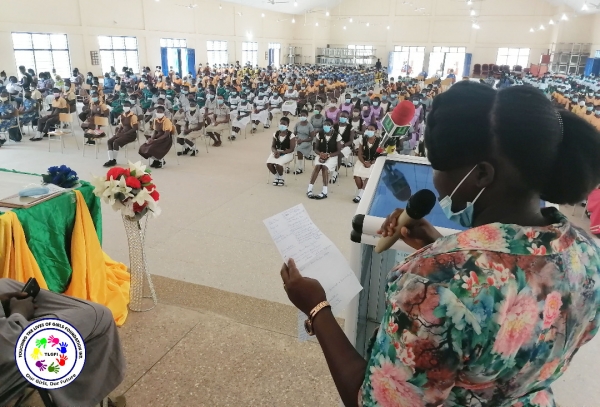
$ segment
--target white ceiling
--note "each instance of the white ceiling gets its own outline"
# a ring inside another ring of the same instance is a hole
[[[318,9],[318,10],[331,9],[343,0],[274,0],[275,4],[269,3],[273,0],[222,0],[225,2],[238,4],[282,13],[297,14],[302,14],[308,11]],[[600,0],[546,0],[556,6],[565,5],[574,11],[580,13],[600,13]],[[587,4],[588,10],[582,10],[583,4]],[[296,1],[298,6],[293,6]]]
[[[294,14],[302,14],[308,11],[317,9],[319,10],[323,10],[327,8],[331,8],[340,3],[341,0],[274,0],[275,4],[271,4],[271,0],[222,0],[225,2],[238,4],[246,6],[258,8],[276,12]],[[297,6],[293,5],[297,1]]]

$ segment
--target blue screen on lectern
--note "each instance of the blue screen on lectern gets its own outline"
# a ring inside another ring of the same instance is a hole
[[[373,200],[367,214],[371,216],[385,218],[397,208],[405,208],[407,202],[411,195],[422,189],[429,189],[438,195],[433,184],[433,170],[429,165],[400,162],[391,160],[387,160],[382,171]],[[458,230],[465,230],[465,228],[454,222],[447,219],[442,210],[438,201],[430,214],[425,218],[435,226]],[[545,202],[541,200],[541,207],[545,207]]]
[[[382,171],[373,200],[369,209],[368,215],[378,217],[385,218],[397,208],[405,208],[407,202],[411,195],[422,189],[429,189],[438,195],[433,184],[433,170],[429,165],[400,162],[391,160],[387,160]],[[438,202],[426,219],[435,226],[459,230],[466,229],[446,218]]]

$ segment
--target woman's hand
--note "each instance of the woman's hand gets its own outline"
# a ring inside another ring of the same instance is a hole
[[[322,286],[317,280],[309,278],[302,277],[297,268],[293,259],[289,259],[288,264],[283,264],[281,271],[281,275],[286,293],[291,302],[300,310],[308,316],[311,310],[320,303],[327,300],[325,292]]]
[[[401,232],[401,239],[411,247],[418,250],[434,242],[442,236],[433,225],[423,218],[419,220],[415,220],[406,226],[402,227]],[[387,217],[382,226],[378,232],[382,237],[394,236],[398,218],[404,211],[403,209],[396,209],[392,214]]]
[[[10,301],[10,310],[11,314],[17,313],[22,315],[28,321],[32,319],[34,315],[34,311],[36,307],[33,302],[33,298],[29,297],[24,299],[18,299],[14,296]]]

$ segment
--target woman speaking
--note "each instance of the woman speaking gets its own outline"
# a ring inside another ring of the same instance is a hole
[[[289,299],[311,318],[310,328],[317,336],[337,388],[345,406],[488,406],[551,407],[555,405],[550,385],[565,372],[578,349],[596,334],[600,317],[600,251],[590,236],[570,223],[567,218],[554,208],[540,209],[540,199],[564,205],[579,202],[600,183],[600,134],[589,124],[568,111],[556,111],[541,92],[532,87],[520,86],[497,91],[474,82],[460,82],[434,99],[425,134],[425,143],[434,173],[434,182],[446,216],[469,229],[444,238],[425,219],[401,230],[404,242],[419,250],[389,273],[384,317],[364,360],[349,342],[327,305],[324,290],[316,280],[301,277],[292,260],[280,270]],[[393,212],[379,231],[384,236],[392,236],[400,210]]]

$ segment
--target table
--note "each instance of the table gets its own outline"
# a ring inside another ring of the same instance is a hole
[[[26,265],[17,264],[20,258],[33,257],[29,260],[35,263],[32,268],[38,268],[46,286],[51,291],[70,295],[102,304],[110,308],[118,324],[122,324],[126,320],[129,297],[129,274],[125,265],[114,261],[103,252],[101,247],[102,235],[102,218],[100,201],[93,193],[94,187],[86,181],[80,181],[80,185],[68,192],[29,208],[9,210],[12,214],[0,211],[0,231],[4,236],[12,234],[12,239],[5,239],[5,245],[10,240],[15,241],[11,251],[20,250],[17,254],[1,253],[8,250],[0,246],[0,277],[22,279],[34,272],[30,270],[14,271],[20,267],[30,268]],[[41,181],[41,175],[0,168],[0,175],[3,184],[0,193],[7,196],[29,183]],[[27,247],[18,249],[19,240],[26,240],[20,245]],[[5,266],[7,262],[12,262],[11,267]]]

